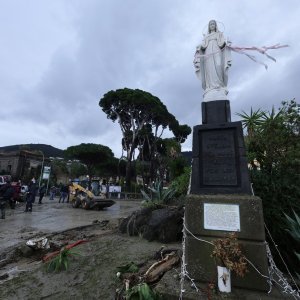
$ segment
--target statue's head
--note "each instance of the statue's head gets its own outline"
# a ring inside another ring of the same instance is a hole
[[[217,32],[218,31],[217,24],[215,20],[210,20],[208,26],[208,33],[215,32]]]

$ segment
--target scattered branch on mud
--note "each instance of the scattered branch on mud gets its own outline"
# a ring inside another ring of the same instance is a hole
[[[65,250],[69,250],[74,247],[79,245],[80,244],[88,242],[87,240],[80,240],[72,244],[66,246],[60,250],[56,251],[46,255],[46,256],[43,257],[43,261],[45,262],[51,259],[56,256],[61,254],[62,250],[67,249]]]
[[[55,271],[60,271],[64,269],[67,270],[69,265],[69,258],[80,254],[70,249],[74,248],[74,247],[87,242],[87,240],[80,240],[72,244],[66,246],[61,249],[61,250],[50,253],[43,257],[43,262],[48,262],[47,265],[47,270],[48,272]]]
[[[165,273],[180,263],[181,258],[177,250],[168,251],[168,249],[164,249],[164,252],[160,251],[161,259],[147,267],[147,269],[143,268],[139,268],[138,265],[132,262],[126,265],[119,267],[117,275],[123,281],[123,285],[121,289],[117,289],[115,299],[120,300],[127,299],[125,300],[143,299],[141,300],[151,299],[156,300],[161,299],[159,295],[152,290],[151,286],[154,286],[162,277]]]

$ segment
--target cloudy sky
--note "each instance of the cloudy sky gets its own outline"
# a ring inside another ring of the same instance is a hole
[[[282,101],[295,98],[299,103],[300,63],[300,38],[300,0],[265,0],[261,1],[227,0],[70,0],[0,0],[0,146],[30,143],[45,143],[62,149],[82,143],[95,143],[109,146],[118,157],[121,153],[121,134],[118,125],[109,121],[98,105],[100,99],[107,91],[125,87],[145,90],[160,98],[181,124],[196,125],[201,123],[201,104],[202,94],[201,85],[194,73],[193,60],[195,48],[201,41],[209,19],[216,19],[225,35],[235,46],[270,46],[278,43],[287,44],[291,47],[268,52],[277,59],[276,64],[257,53],[257,57],[268,64],[268,70],[236,52],[232,54],[233,61],[229,76],[229,95],[233,120],[237,119],[234,113],[259,108],[270,110],[273,104],[277,108]],[[183,145],[183,150],[191,150],[191,137]]]

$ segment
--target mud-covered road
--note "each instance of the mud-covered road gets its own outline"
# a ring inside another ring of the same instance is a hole
[[[126,265],[131,262],[135,262],[146,270],[154,263],[153,256],[162,248],[163,244],[156,242],[149,242],[139,237],[131,237],[118,233],[118,225],[121,218],[127,217],[140,208],[141,202],[136,200],[117,200],[114,205],[101,211],[93,210],[75,209],[68,203],[58,203],[57,199],[53,201],[45,199],[41,205],[35,203],[31,213],[24,213],[24,204],[19,204],[15,210],[7,209],[6,220],[0,220],[0,298],[9,300],[24,299],[96,299],[105,300],[114,299],[117,294],[116,289],[122,290],[124,284],[116,275],[118,267]],[[60,272],[47,272],[47,265],[42,259],[46,255],[62,249],[66,246],[83,240],[86,242],[77,246],[75,250],[79,256],[71,257],[68,269]],[[34,250],[26,245],[26,241],[34,237],[47,237],[51,249]],[[178,248],[180,244],[169,245]],[[176,287],[179,287],[179,280],[176,280]]]
[[[42,205],[34,204],[33,213],[24,213],[24,204],[19,204],[15,210],[7,209],[7,216],[5,220],[0,220],[0,299],[13,300],[35,299],[62,300],[90,299],[105,300],[116,299],[116,289],[120,290],[124,289],[124,284],[116,275],[119,267],[133,262],[146,270],[156,262],[155,256],[160,253],[161,249],[181,249],[181,243],[168,244],[167,248],[159,242],[150,242],[140,237],[130,237],[117,231],[120,218],[127,217],[134,211],[140,208],[140,201],[129,201],[119,200],[112,206],[102,211],[75,209],[68,203],[58,203],[57,199],[53,201],[46,199]],[[212,299],[216,300],[227,299],[292,299],[290,297],[281,293],[273,287],[271,294],[236,289],[229,295],[225,295],[208,290],[208,284],[202,283],[198,292],[191,288],[190,280],[185,280],[184,286],[185,294],[184,299]],[[79,256],[71,258],[68,270],[48,273],[47,266],[42,260],[45,255],[81,240],[87,241],[75,248]],[[165,299],[178,299],[180,294],[180,264],[164,275],[157,285],[155,290],[164,295]],[[31,238],[45,236],[49,239],[51,248],[47,250],[33,250],[26,246],[26,241]]]
[[[133,262],[141,267],[140,271],[142,275],[152,264],[158,261],[153,259],[163,249],[181,249],[181,243],[174,243],[166,245],[154,241],[150,242],[140,237],[130,237],[117,231],[120,219],[127,217],[140,208],[141,201],[134,200],[117,200],[114,205],[102,211],[93,210],[75,209],[68,203],[58,203],[58,199],[52,201],[46,198],[41,205],[34,203],[32,214],[24,212],[25,203],[18,204],[15,210],[7,209],[5,220],[0,219],[0,299],[12,300],[37,299],[45,299],[49,300],[90,299],[104,300],[115,299],[118,292],[124,288],[124,282],[116,277],[118,267],[126,265]],[[208,290],[208,285],[202,283],[198,292],[191,288],[191,283],[186,279],[184,285],[185,295],[184,299],[235,299],[295,299],[277,290],[274,285],[271,294],[236,289],[229,295],[225,295]],[[81,240],[87,241],[76,248],[80,256],[71,259],[69,268],[64,271],[51,273],[47,272],[47,264],[43,263],[42,258],[47,254],[61,249],[65,246]],[[154,288],[167,299],[178,299],[180,294],[180,264],[163,276]],[[32,238],[45,236],[49,239],[51,247],[49,250],[33,250],[26,246],[26,241]]]
[[[4,250],[40,233],[49,233],[62,231],[78,227],[92,224],[92,222],[97,220],[99,221],[115,219],[126,217],[136,210],[140,207],[140,200],[116,200],[114,205],[101,211],[95,210],[85,210],[81,208],[73,209],[70,203],[58,203],[58,198],[51,200],[47,197],[43,199],[43,204],[37,204],[38,197],[33,205],[33,211],[30,213],[24,213],[25,204],[23,203],[18,204],[14,210],[7,208],[6,213],[6,219],[0,219],[0,253],[4,251]]]

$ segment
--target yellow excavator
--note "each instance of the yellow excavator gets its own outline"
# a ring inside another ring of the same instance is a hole
[[[101,192],[99,196],[95,196],[92,192],[87,189],[76,183],[72,183],[72,184],[69,188],[70,197],[70,201],[72,205],[73,208],[77,208],[81,207],[87,210],[89,209],[98,208],[98,210],[102,210],[104,208],[112,206],[116,202],[106,198],[106,194],[102,193]]]

